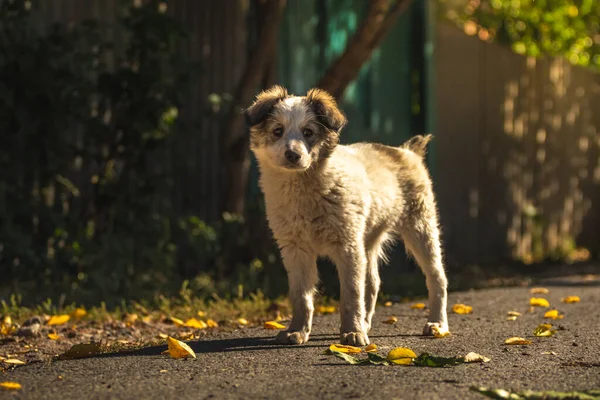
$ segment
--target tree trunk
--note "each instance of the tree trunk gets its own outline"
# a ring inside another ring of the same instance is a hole
[[[367,13],[361,25],[347,46],[344,52],[329,68],[316,86],[327,91],[337,99],[341,97],[349,83],[357,77],[363,65],[368,61],[372,54],[393,27],[398,19],[408,8],[413,0],[397,0],[390,9],[390,0],[370,0]]]
[[[221,211],[235,213],[240,215],[244,213],[247,184],[250,163],[249,154],[249,141],[241,110],[251,102],[274,58],[278,34],[285,6],[287,0],[259,0],[258,10],[259,18],[259,33],[256,45],[249,55],[246,67],[235,92],[231,108],[226,116],[220,139],[221,156],[225,170],[224,177],[224,188]]]

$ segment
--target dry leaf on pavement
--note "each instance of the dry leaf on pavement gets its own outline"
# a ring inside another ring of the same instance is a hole
[[[329,350],[344,353],[361,353],[362,349],[353,346],[338,344],[334,344],[330,345]]]
[[[208,328],[214,328],[218,327],[218,323],[215,321],[211,319],[209,319],[206,321]]]
[[[530,294],[547,294],[550,292],[549,289],[541,287],[535,287],[530,289]]]
[[[207,328],[208,325],[204,321],[200,320],[198,320],[195,318],[190,318],[185,322],[184,326],[197,329],[203,329]]]
[[[77,319],[79,319],[87,315],[87,311],[84,308],[80,307],[78,308],[76,308],[71,314],[71,316]]]
[[[393,325],[391,324],[395,324],[398,320],[397,317],[393,316],[391,316],[384,320],[383,323]]]
[[[547,307],[545,308],[550,307],[549,301],[544,298],[539,298],[533,297],[531,298],[530,299],[530,306]]]
[[[464,356],[464,362],[467,363],[476,363],[480,362],[484,363],[490,361],[490,358],[481,355],[473,352],[471,352]]]
[[[168,348],[168,352],[171,357],[176,359],[183,358],[196,358],[195,352],[185,343],[171,337],[167,337]]]
[[[268,321],[264,323],[264,328],[267,329],[274,329],[272,330],[279,329],[284,329],[287,327],[275,321]]]
[[[0,382],[0,388],[7,390],[18,390],[22,388],[21,384],[20,384],[16,382],[4,381],[6,382]]]
[[[562,302],[568,304],[575,303],[579,303],[580,301],[580,297],[578,296],[568,296],[566,297],[561,299]]]
[[[454,313],[463,315],[466,314],[471,314],[473,309],[472,308],[471,306],[460,303],[453,305],[452,310]]]
[[[553,336],[556,331],[557,330],[552,330],[552,325],[550,324],[540,324],[534,331],[534,335],[538,337],[548,337]]]
[[[336,307],[334,306],[319,306],[317,310],[318,313],[323,314],[331,314],[336,312]]]
[[[513,337],[506,339],[505,342],[506,345],[528,345],[532,343],[531,341],[520,337]]]
[[[363,350],[366,352],[374,352],[378,350],[378,348],[376,344],[373,343],[369,345]]]
[[[50,333],[46,336],[51,340],[56,340],[60,339],[60,336],[58,334],[54,333]]]
[[[53,326],[54,325],[61,325],[67,323],[70,319],[70,315],[64,314],[62,315],[55,315],[51,317],[50,318],[47,323],[47,325]]]
[[[1,361],[4,363],[14,365],[22,365],[26,364],[24,361],[16,359],[6,359]]]
[[[544,318],[552,319],[557,320],[555,319],[560,319],[564,318],[564,315],[560,314],[559,314],[558,310],[554,309],[554,310],[547,311],[544,315]]]
[[[423,309],[427,306],[423,303],[415,303],[410,306],[411,309]]]
[[[394,364],[404,365],[408,365],[412,364],[414,358],[418,357],[411,349],[405,348],[395,348],[390,351],[387,356],[388,361]]]

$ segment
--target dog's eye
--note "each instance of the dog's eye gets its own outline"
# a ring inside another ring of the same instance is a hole
[[[307,128],[306,127],[303,131],[304,136],[307,137],[311,137],[313,135],[313,131],[311,129]]]
[[[279,127],[273,130],[273,135],[278,138],[280,138],[283,134],[283,128]]]

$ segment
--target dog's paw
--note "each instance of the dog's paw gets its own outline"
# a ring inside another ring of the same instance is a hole
[[[278,334],[276,338],[276,342],[280,344],[302,344],[307,342],[309,338],[309,334],[305,331],[283,331]]]
[[[365,333],[357,332],[350,332],[346,333],[341,333],[341,344],[355,346],[365,346],[370,344],[368,337]]]
[[[447,324],[440,323],[436,322],[428,322],[425,326],[423,330],[423,335],[426,336],[435,336],[436,334],[440,335],[444,335],[448,333],[449,331]]]

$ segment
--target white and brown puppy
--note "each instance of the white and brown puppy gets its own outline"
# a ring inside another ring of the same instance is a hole
[[[265,196],[268,221],[279,246],[288,275],[293,317],[288,330],[277,335],[278,342],[299,344],[309,340],[313,314],[313,298],[318,279],[317,257],[328,257],[336,264],[340,280],[341,294],[341,343],[353,345],[366,345],[375,309],[380,283],[378,267],[380,261],[385,259],[385,248],[394,238],[401,238],[424,272],[429,293],[430,315],[423,334],[430,335],[436,330],[447,331],[447,282],[442,262],[436,206],[430,178],[422,159],[430,137],[417,136],[401,147],[391,147],[380,144],[360,143],[349,145],[338,145],[339,133],[347,121],[334,100],[326,91],[312,89],[303,97],[289,95],[284,88],[276,86],[259,94],[254,102],[246,111],[247,121],[251,128],[250,145],[258,161],[260,172],[260,184]]]

